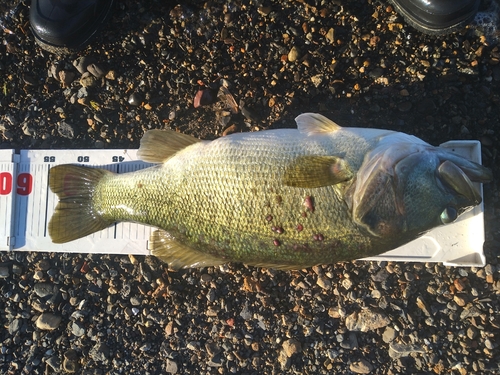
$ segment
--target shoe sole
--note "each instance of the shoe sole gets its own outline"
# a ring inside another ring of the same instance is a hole
[[[84,40],[76,45],[75,46],[57,45],[52,44],[42,39],[37,35],[32,28],[32,33],[37,44],[43,49],[51,53],[59,55],[68,54],[72,54],[84,48],[97,33],[101,28],[110,15],[112,9],[115,2],[111,1],[107,9],[101,13],[101,15],[96,22],[96,26],[94,31]]]

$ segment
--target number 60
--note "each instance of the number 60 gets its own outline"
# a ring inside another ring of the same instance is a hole
[[[27,173],[20,173],[17,177],[17,188],[16,192],[20,195],[29,195],[32,191],[32,185],[33,179],[31,174]],[[9,195],[12,191],[13,178],[11,173],[7,172],[0,172],[0,195]]]

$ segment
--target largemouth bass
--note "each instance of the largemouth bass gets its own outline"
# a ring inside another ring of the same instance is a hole
[[[462,213],[481,202],[481,197],[473,182],[487,182],[493,178],[490,170],[450,152],[430,145],[411,135],[387,130],[354,128],[344,128],[319,114],[305,113],[296,118],[298,128],[234,134],[211,141],[204,141],[172,131],[151,130],[145,133],[137,155],[143,160],[159,164],[143,170],[124,174],[115,174],[106,170],[73,165],[54,166],[50,172],[50,188],[60,199],[48,228],[53,242],[63,243],[91,234],[119,221],[139,222],[159,228],[151,237],[152,254],[169,263],[172,268],[215,265],[231,261],[276,268],[291,269],[355,259],[379,254],[395,248],[412,240],[434,227],[452,222]]]

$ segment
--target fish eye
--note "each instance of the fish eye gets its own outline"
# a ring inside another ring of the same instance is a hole
[[[458,216],[457,210],[455,208],[451,207],[448,207],[444,209],[440,216],[441,222],[444,224],[448,224],[456,220]]]

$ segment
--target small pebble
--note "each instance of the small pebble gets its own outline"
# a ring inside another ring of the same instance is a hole
[[[350,315],[346,318],[346,326],[348,330],[353,331],[357,331],[366,332],[374,330],[385,327],[390,323],[390,319],[382,312],[380,312],[368,309],[365,309],[356,314],[356,312]]]
[[[287,340],[283,342],[283,349],[285,353],[288,358],[292,357],[293,355],[301,352],[302,351],[302,347],[300,342],[296,339],[292,338]]]
[[[290,62],[294,62],[299,59],[300,55],[300,53],[299,49],[295,46],[293,46],[289,52],[288,55],[288,59]]]
[[[87,66],[88,73],[89,71],[95,78],[99,79],[103,77],[106,73],[102,67],[94,63],[92,63]]]
[[[331,282],[327,277],[319,275],[317,281],[317,285],[324,289],[330,289],[331,287]]]
[[[85,327],[79,323],[77,322],[73,322],[71,327],[73,335],[74,335],[77,337],[82,337],[85,333]]]
[[[172,374],[177,374],[178,372],[178,367],[177,362],[174,361],[170,359],[167,359],[166,362],[166,367],[165,369],[167,373]]]
[[[349,367],[352,372],[358,374],[368,374],[372,372],[373,370],[373,365],[367,360],[363,358],[361,359],[356,361],[352,363],[351,363],[350,367]]]
[[[386,343],[390,343],[391,342],[396,338],[398,334],[396,330],[394,328],[390,327],[386,327],[382,336],[382,340]]]
[[[64,371],[70,373],[74,373],[78,371],[80,366],[79,365],[79,359],[78,355],[76,351],[72,349],[69,350],[68,350],[64,353],[63,366]]]
[[[138,93],[132,93],[129,97],[127,101],[129,104],[136,107],[141,105],[142,103],[142,95],[141,95]]]
[[[9,268],[4,266],[0,266],[0,278],[8,278],[10,275]]]
[[[38,329],[45,330],[53,330],[57,328],[60,324],[62,320],[62,317],[53,313],[45,312],[40,315],[36,321],[36,326]]]
[[[80,79],[80,85],[86,88],[94,86],[96,84],[96,80],[95,79],[89,72],[85,72]]]

